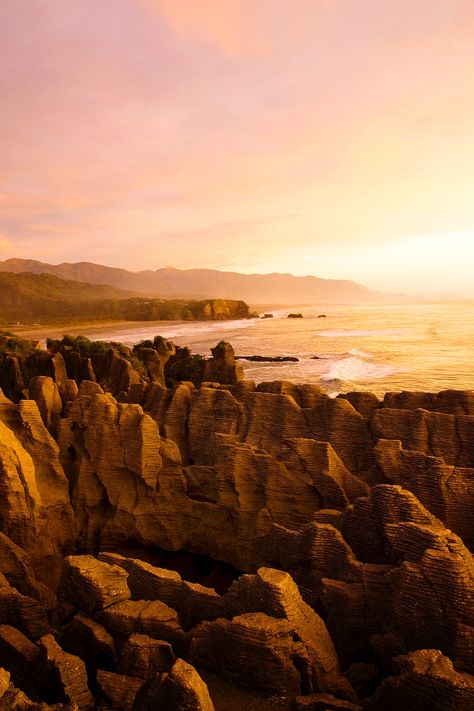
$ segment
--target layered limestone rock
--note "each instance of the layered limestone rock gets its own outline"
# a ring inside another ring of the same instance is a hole
[[[255,576],[244,576],[232,586],[224,601],[225,608],[237,614],[231,620],[225,619],[202,623],[193,632],[190,651],[193,663],[216,671],[229,680],[269,693],[289,695],[319,691],[337,691],[338,695],[353,697],[353,692],[348,682],[340,675],[337,656],[323,621],[302,599],[294,582],[287,573],[262,567]]]
[[[75,615],[73,619],[62,628],[62,640],[64,649],[84,660],[89,674],[97,667],[104,670],[113,670],[118,661],[113,638],[100,623],[79,612]]]
[[[61,459],[72,486],[72,499],[79,527],[79,539],[86,548],[99,539],[101,548],[111,548],[132,539],[169,549],[190,549],[230,563],[240,568],[248,568],[265,560],[255,558],[255,538],[262,533],[260,522],[268,529],[268,523],[262,515],[265,509],[275,521],[294,528],[309,520],[322,501],[305,470],[291,474],[286,466],[267,453],[254,449],[248,445],[219,440],[212,466],[193,465],[183,470],[179,453],[172,443],[161,439],[155,422],[136,405],[119,405],[110,396],[98,393],[91,396],[80,391],[77,399],[68,406],[67,417],[60,422],[58,439],[61,449]]]
[[[84,662],[80,658],[63,651],[51,634],[41,638],[39,645],[40,657],[38,665],[40,694],[48,701],[53,702],[66,701],[74,701],[80,711],[90,711],[93,707],[93,698],[88,687],[87,675]]]
[[[59,591],[60,598],[66,599],[79,609],[90,614],[98,612],[114,604],[130,598],[130,591],[126,582],[128,575],[122,568],[104,563],[89,555],[87,556],[70,556],[65,559]]]
[[[34,598],[41,603],[48,609],[53,609],[56,604],[56,597],[50,588],[37,580],[36,576],[28,556],[24,550],[15,544],[4,534],[0,533],[0,570],[12,587],[16,588],[21,593]]]
[[[201,585],[183,580],[177,572],[159,568],[143,561],[136,560],[112,553],[102,553],[100,557],[103,561],[120,566],[128,573],[127,583],[133,600],[160,600],[176,610],[185,629],[191,628],[203,620],[212,620],[225,614],[225,608],[222,600],[215,590]]]
[[[153,498],[157,482],[157,474],[161,467],[160,438],[156,424],[138,405],[119,405],[111,396],[83,387],[84,382],[79,389],[78,398],[69,405],[66,418],[61,421],[58,436],[62,462],[70,482],[72,492],[71,497],[76,513],[79,541],[85,550],[90,550],[100,530],[104,541],[111,539],[113,543],[130,537],[131,530],[135,531],[140,528],[140,517],[154,514]]]
[[[276,567],[290,572],[297,583],[305,600],[317,608],[321,608],[321,597],[324,587],[324,580],[332,578],[360,584],[362,575],[362,565],[358,560],[338,529],[327,523],[314,522],[304,525],[297,532],[273,523],[268,533],[257,542],[266,560]]]
[[[176,348],[173,343],[157,335],[152,342],[145,341],[133,347],[133,354],[145,365],[147,377],[150,383],[157,383],[164,387],[166,386],[165,377],[165,365],[176,352]]]
[[[430,526],[440,530],[444,528],[442,522],[430,513],[419,501],[414,494],[398,485],[378,485],[372,488],[370,496],[357,499],[355,503],[346,509],[341,524],[341,532],[360,560],[370,563],[390,563],[398,561],[398,553],[387,546],[386,525],[407,522]]]
[[[121,343],[92,342],[82,336],[72,338],[67,336],[60,340],[55,341],[48,339],[47,343],[50,354],[55,357],[59,355],[63,357],[68,378],[75,380],[78,385],[84,380],[97,381],[111,392],[116,394],[126,391],[143,380],[141,375],[132,364],[132,351]]]
[[[371,419],[372,430],[377,439],[400,440],[404,449],[416,451],[442,458],[446,464],[469,468],[474,466],[474,445],[473,441],[474,427],[474,415],[450,414],[430,411],[422,409],[410,410],[399,410],[384,407],[375,411]]]
[[[62,408],[62,402],[57,384],[50,377],[44,376],[36,376],[30,380],[29,387],[29,397],[36,402],[43,421],[47,429],[54,435],[56,432]]]
[[[182,628],[177,612],[159,600],[151,601],[139,600],[141,601],[126,601],[114,604],[96,615],[96,619],[102,624],[117,642],[122,643],[132,634],[139,634],[170,643],[177,654],[182,654],[186,651],[188,644],[188,637]]]
[[[109,671],[98,670],[96,677],[97,684],[101,693],[106,699],[112,709],[119,709],[122,711],[134,711],[136,697],[143,684],[143,679],[114,673]]]
[[[216,437],[220,434],[228,435],[233,439],[235,439],[243,409],[228,390],[203,387],[194,393],[190,401],[189,416],[187,420],[188,432],[186,451],[189,455],[190,460],[197,465],[209,465],[213,459],[212,452],[216,445]]]
[[[33,460],[10,428],[0,421],[0,523],[1,530],[14,541],[23,546],[33,547],[36,535],[34,520],[35,514],[39,514],[41,506],[41,498],[39,493],[35,475],[35,468]]]
[[[310,479],[312,487],[318,492],[321,500],[320,508],[329,509],[333,508],[342,509],[359,497],[367,495],[370,491],[369,485],[349,472],[329,442],[312,439],[295,438],[282,441],[281,455],[289,471],[294,472],[302,472]]]
[[[180,388],[159,393],[159,402],[149,394],[143,405],[166,431],[166,436],[177,441],[185,463],[192,449],[192,461],[197,464],[211,464],[215,449],[214,435],[218,433],[229,434],[239,442],[246,443],[272,454],[279,455],[283,440],[294,438],[308,438],[330,443],[348,471],[359,475],[366,479],[377,477],[372,449],[374,444],[368,421],[345,399],[330,399],[317,386],[307,385],[298,386],[288,382],[263,383],[256,388],[246,381],[222,389],[204,387],[188,392],[186,407],[179,407],[184,392]],[[176,414],[179,418],[179,427],[170,428],[170,422],[176,422]]]
[[[131,634],[123,646],[118,668],[122,672],[134,677],[146,680],[158,673],[166,673],[170,672],[175,661],[175,657],[171,643],[162,640],[154,639],[146,635],[140,634]]]
[[[178,461],[189,464],[188,427],[188,420],[192,396],[195,390],[194,385],[189,382],[178,384],[172,391],[153,384],[149,389],[144,405],[144,409],[159,425],[161,435],[176,444],[178,448]]]
[[[37,666],[39,654],[38,647],[16,628],[8,625],[0,625],[0,666],[7,670],[11,676],[12,683],[26,691],[32,687],[31,673]]]
[[[410,491],[436,516],[462,537],[468,546],[474,547],[474,468],[457,467],[446,463],[442,457],[428,455],[421,452],[402,449],[401,441],[379,440],[374,450],[378,466],[388,481],[399,484]]]
[[[59,460],[59,447],[44,425],[36,401],[23,399],[18,406],[0,408],[0,486],[3,492],[0,507],[0,529],[15,543],[29,551],[30,560],[39,578],[53,587],[57,581],[62,555],[72,547],[75,535],[73,512],[69,498],[68,481]]]
[[[205,362],[203,374],[203,381],[214,382],[233,385],[243,379],[243,367],[235,361],[235,357],[234,350],[230,343],[221,340],[211,351],[213,357]]]
[[[411,711],[470,711],[474,706],[474,678],[470,675],[456,672],[450,660],[442,655],[438,650],[424,649],[397,658],[398,675],[389,677],[380,686],[372,698],[368,699],[364,705],[364,709],[368,711],[398,711],[405,708]]]
[[[43,352],[33,344],[26,349],[28,365],[19,351],[2,354],[0,379],[12,399],[0,395],[0,664],[6,668],[0,708],[56,703],[87,708],[94,703],[88,685],[102,704],[146,709],[155,693],[174,710],[187,703],[206,710],[210,704],[198,675],[202,667],[264,695],[280,693],[299,708],[470,708],[474,668],[473,559],[468,547],[474,545],[474,395],[470,393],[388,393],[383,402],[367,393],[350,393],[331,400],[317,386],[279,382],[259,384],[240,380],[232,349],[219,343],[210,361],[176,349],[162,338],[131,351],[116,344],[73,343]],[[227,563],[246,573],[221,594],[176,572],[122,554],[147,547],[151,557],[179,550]],[[182,370],[195,380],[165,387]]]
[[[184,711],[188,710],[199,711],[214,711],[214,707],[207,687],[193,666],[178,658],[169,673],[162,677],[155,675],[143,686],[137,696],[134,707],[134,711],[146,711],[151,708],[158,708],[163,711]]]
[[[51,706],[45,703],[38,703],[31,701],[23,691],[15,687],[10,682],[10,674],[4,669],[0,667],[0,711],[47,711],[51,709],[53,711],[78,711],[78,707],[75,702],[54,704]]]
[[[437,548],[427,548],[421,557],[417,562],[405,561],[401,567],[398,588],[394,602],[395,616],[402,635],[409,649],[416,649],[422,647],[440,649],[443,653],[451,658],[458,669],[474,673],[474,607],[472,603],[474,596],[474,567],[472,557],[459,540],[448,533]]]
[[[0,624],[14,627],[20,631],[27,637],[32,640],[36,640],[51,631],[50,625],[45,608],[36,600],[20,593],[14,588],[9,586],[5,578],[0,578]]]
[[[391,409],[413,410],[422,409],[442,413],[454,415],[474,415],[474,391],[445,390],[438,393],[432,393],[405,391],[398,393],[386,393],[383,402],[383,407]]]
[[[328,626],[341,658],[346,661],[362,658],[372,649],[383,667],[387,668],[392,657],[405,651],[423,648],[439,648],[454,661],[458,669],[473,671],[474,612],[472,602],[474,591],[474,569],[472,556],[460,539],[425,509],[411,493],[396,486],[380,485],[373,488],[370,497],[358,499],[353,507],[347,510],[342,531],[360,557],[366,557],[360,582],[351,582],[341,576],[323,581],[323,599],[328,615]]]

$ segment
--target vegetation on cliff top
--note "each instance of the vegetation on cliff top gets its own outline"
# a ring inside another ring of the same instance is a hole
[[[252,317],[246,302],[217,299],[197,301],[152,299],[137,297],[130,293],[105,285],[88,284],[64,280],[48,274],[21,273],[17,274],[0,272],[0,324],[6,325],[16,323],[48,323],[83,320],[219,320],[246,318]]]

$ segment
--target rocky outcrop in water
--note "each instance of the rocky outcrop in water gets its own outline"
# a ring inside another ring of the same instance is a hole
[[[331,400],[316,386],[280,382],[256,384],[242,379],[230,345],[220,342],[209,360],[194,361],[196,379],[166,387],[167,378],[192,358],[161,338],[132,351],[86,345],[82,350],[60,342],[45,352],[28,343],[17,348],[17,369],[4,359],[1,378],[12,399],[3,394],[0,401],[0,663],[0,708],[97,708],[146,709],[159,700],[164,709],[232,709],[216,687],[205,684],[209,671],[230,689],[242,689],[254,699],[275,695],[296,709],[468,709],[474,706],[474,565],[471,551],[474,543],[474,394],[465,392],[387,394],[383,402],[368,393],[350,393]],[[229,586],[217,578],[224,563],[236,580]],[[25,362],[38,364],[36,372],[19,382]],[[203,582],[213,578],[218,591]]]

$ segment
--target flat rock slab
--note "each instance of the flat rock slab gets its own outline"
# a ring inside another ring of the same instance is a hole
[[[65,558],[59,594],[62,599],[72,603],[81,610],[90,614],[96,613],[116,603],[129,599],[131,594],[127,584],[128,573],[121,567],[108,564],[88,555],[70,556]]]
[[[123,711],[132,711],[137,693],[143,684],[143,679],[113,673],[108,671],[98,670],[96,677],[98,685],[113,709],[120,709]]]

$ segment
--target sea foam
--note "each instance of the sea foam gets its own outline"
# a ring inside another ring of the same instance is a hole
[[[332,364],[328,371],[324,374],[320,376],[320,380],[324,382],[335,381],[362,381],[376,379],[385,377],[397,371],[397,368],[384,364],[376,363],[367,359],[367,357],[359,357],[355,355],[350,355]]]

